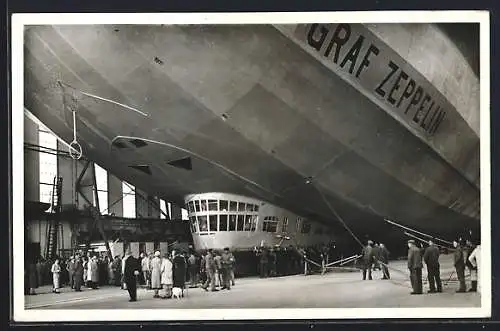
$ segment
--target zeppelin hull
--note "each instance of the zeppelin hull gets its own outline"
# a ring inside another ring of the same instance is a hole
[[[309,218],[339,226],[338,215],[356,233],[373,237],[389,235],[382,217],[388,217],[406,225],[452,238],[458,232],[479,227],[479,188],[463,169],[477,156],[478,138],[469,129],[456,139],[468,139],[467,149],[450,151],[451,159],[430,143],[340,75],[331,70],[284,33],[272,26],[45,26],[28,28],[25,33],[25,107],[69,143],[73,137],[72,109],[77,109],[77,134],[87,157],[145,191],[182,204],[185,195],[211,191],[235,193],[264,200]],[[181,159],[191,159],[191,169],[174,165]],[[130,167],[138,164],[149,166],[149,172],[142,172]]]

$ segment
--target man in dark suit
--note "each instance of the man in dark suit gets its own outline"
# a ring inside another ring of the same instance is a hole
[[[129,302],[133,302],[137,301],[137,278],[140,273],[141,269],[141,264],[138,259],[133,256],[130,251],[127,251],[125,259],[123,263],[125,263],[124,268],[124,278],[125,282],[130,298]]]
[[[423,266],[422,261],[422,257],[420,249],[415,245],[415,240],[409,240],[408,243],[409,250],[408,251],[408,268],[410,272],[410,278],[413,290],[412,294],[422,294],[422,268]]]
[[[383,273],[383,278],[381,279],[390,279],[390,273],[388,268],[387,265],[389,262],[389,257],[390,253],[383,243],[380,243],[379,248],[380,249],[379,254],[379,260],[381,263],[381,265]]]
[[[460,293],[466,292],[465,275],[465,262],[463,250],[463,246],[461,240],[457,241],[452,242],[454,247],[455,247],[454,258],[454,264],[459,282],[459,289],[455,292]]]
[[[437,292],[442,292],[442,286],[440,277],[440,273],[439,254],[440,256],[439,248],[435,246],[432,240],[429,240],[429,246],[425,249],[423,257],[425,264],[426,262],[427,268],[428,278],[430,290],[427,292],[431,293],[435,293],[437,287]]]
[[[69,285],[73,290],[74,288],[74,276],[75,260],[74,256],[71,256],[69,261],[67,264],[67,268],[69,279]]]
[[[362,253],[362,268],[363,280],[366,280],[366,273],[368,270],[368,279],[372,281],[372,266],[374,261],[373,248],[373,242],[370,240],[368,240],[367,245],[363,248]]]
[[[74,286],[75,291],[80,292],[83,281],[83,275],[84,271],[83,262],[80,256],[81,255],[76,255],[73,268],[74,268],[73,276]]]

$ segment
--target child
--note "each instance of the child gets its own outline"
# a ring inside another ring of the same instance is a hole
[[[59,293],[60,281],[61,268],[59,264],[59,259],[56,259],[53,265],[52,266],[51,271],[53,275],[53,284],[54,288],[53,289],[53,293]]]

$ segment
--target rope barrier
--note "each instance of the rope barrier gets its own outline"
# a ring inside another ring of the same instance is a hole
[[[355,255],[348,258],[338,260],[334,262],[329,263],[324,265],[324,267],[328,267],[327,268],[334,265],[338,263],[345,263],[350,262],[354,260],[358,260],[357,259],[362,256],[360,255]]]

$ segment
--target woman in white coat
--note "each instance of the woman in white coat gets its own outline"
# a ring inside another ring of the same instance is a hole
[[[169,258],[167,252],[162,259],[161,268],[161,283],[165,292],[165,294],[162,298],[166,299],[171,297],[172,296],[173,274],[173,267],[172,263]]]
[[[88,267],[88,279],[90,282],[90,287],[93,289],[97,289],[98,284],[99,280],[99,268],[96,255],[89,260]]]
[[[159,251],[156,251],[153,258],[151,260],[149,271],[150,271],[151,283],[151,287],[154,291],[154,298],[159,298],[159,291],[162,287],[161,281],[162,267],[162,262],[161,255]]]
[[[53,275],[53,292],[56,293],[60,293],[59,291],[60,285],[60,281],[61,267],[59,263],[59,259],[56,259],[51,268],[51,271]]]
[[[477,292],[478,290],[478,283],[481,265],[480,267],[480,245],[477,245],[468,258],[473,267],[473,269],[471,269],[471,280],[472,286],[469,292]]]

